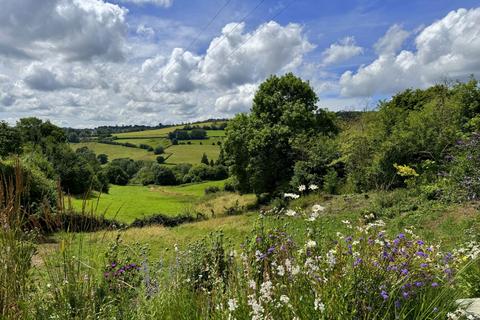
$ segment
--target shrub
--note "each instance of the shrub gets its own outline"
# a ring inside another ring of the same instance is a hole
[[[220,191],[220,188],[216,186],[208,186],[210,187],[206,187],[204,191],[206,193],[204,194],[209,194],[216,193]]]
[[[152,167],[153,171],[154,178],[155,184],[162,185],[173,185],[177,184],[176,178],[172,170],[168,167],[167,166],[154,164]]]
[[[165,158],[162,156],[158,156],[157,155],[156,160],[158,164],[163,164],[165,162]]]
[[[155,155],[159,155],[164,153],[164,147],[160,145],[156,147],[155,146],[154,153]]]
[[[99,154],[98,153],[97,158],[100,164],[104,164],[108,163],[108,155],[104,154]]]

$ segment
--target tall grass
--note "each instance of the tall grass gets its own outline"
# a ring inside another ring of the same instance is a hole
[[[18,162],[15,167],[15,174],[10,178],[0,177],[0,285],[0,317],[8,319],[17,319],[22,317],[27,299],[28,293],[28,289],[30,282],[29,273],[31,266],[31,259],[35,252],[35,233],[24,231],[28,214],[21,205],[21,201],[24,190],[23,172]]]
[[[18,165],[13,179],[1,179],[0,197],[1,247],[0,318],[13,319],[307,319],[444,319],[458,308],[456,301],[461,295],[476,292],[478,288],[470,281],[477,281],[478,269],[468,267],[480,253],[480,246],[475,242],[451,253],[442,251],[438,245],[425,243],[409,229],[393,238],[386,237],[383,222],[369,217],[355,225],[346,220],[340,233],[333,238],[324,234],[322,225],[317,218],[326,209],[320,205],[297,212],[290,209],[269,213],[285,215],[306,231],[302,239],[295,241],[284,228],[266,229],[261,218],[241,247],[236,249],[220,234],[213,234],[183,249],[173,246],[174,258],[166,262],[161,253],[158,261],[154,262],[147,246],[125,244],[119,235],[114,241],[103,243],[101,248],[90,246],[85,234],[67,231],[73,229],[65,225],[56,250],[45,255],[42,266],[33,271],[31,260],[35,252],[36,235],[28,230],[30,218],[20,205],[23,186],[21,169]],[[56,217],[64,212],[65,205],[61,199],[55,212],[45,211],[45,216]]]

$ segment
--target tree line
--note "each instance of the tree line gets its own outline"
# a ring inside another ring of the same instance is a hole
[[[304,81],[290,73],[283,76],[272,76],[260,85],[255,95],[250,113],[237,115],[228,125],[223,146],[225,160],[234,176],[237,189],[243,192],[251,192],[273,196],[294,190],[301,185],[317,185],[332,193],[348,193],[382,189],[389,189],[414,185],[431,197],[473,197],[480,193],[480,160],[476,146],[480,129],[480,89],[477,81],[473,78],[466,82],[442,83],[423,89],[408,89],[398,93],[390,99],[379,101],[376,110],[368,112],[345,112],[337,115],[317,107],[318,98],[309,83]]]

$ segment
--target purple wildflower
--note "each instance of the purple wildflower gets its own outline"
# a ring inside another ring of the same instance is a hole
[[[389,297],[386,291],[382,290],[380,293],[380,294],[384,300],[387,300]]]

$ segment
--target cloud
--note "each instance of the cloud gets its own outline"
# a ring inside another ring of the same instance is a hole
[[[121,0],[122,2],[127,3],[132,3],[138,5],[142,5],[151,4],[159,7],[163,7],[167,8],[172,6],[174,1],[172,0]]]
[[[301,25],[291,23],[283,27],[276,22],[271,21],[261,25],[254,31],[250,33],[244,33],[245,26],[243,22],[233,30],[235,23],[227,24],[222,30],[222,36],[217,37],[212,40],[205,56],[200,63],[201,80],[227,87],[260,81],[269,75],[294,69],[302,63],[304,55],[315,47],[305,38]]]
[[[326,65],[334,64],[348,60],[362,53],[363,53],[363,48],[356,45],[354,37],[345,37],[337,43],[333,44],[323,52],[323,64]]]
[[[6,93],[8,94],[0,94],[0,104],[7,107],[11,106],[15,103],[16,99],[13,95]]]
[[[408,37],[410,33],[406,31],[399,25],[395,24],[389,28],[385,35],[381,38],[375,43],[374,47],[376,51],[379,55],[384,54],[393,54],[397,52],[402,46],[404,42]]]
[[[466,79],[470,74],[480,77],[480,27],[480,8],[474,9],[460,9],[450,12],[446,16],[423,29],[415,38],[416,51],[403,50],[396,54],[400,45],[405,40],[406,34],[397,27],[390,28],[386,35],[377,44],[376,48],[379,55],[371,64],[360,67],[356,72],[348,71],[340,77],[341,93],[345,96],[366,96],[376,94],[390,94],[408,87],[426,87],[445,78],[460,80]]]
[[[234,114],[240,112],[247,112],[251,108],[253,97],[256,91],[258,85],[254,84],[246,84],[236,88],[232,90],[226,94],[217,98],[215,102],[215,110],[224,114]]]
[[[58,67],[52,67],[48,68],[41,64],[37,63],[33,63],[27,67],[26,74],[23,80],[31,89],[43,91],[53,91],[67,88],[88,89],[92,89],[98,86],[106,86],[106,84],[101,81],[98,74],[94,71],[82,66],[74,65],[70,65]]]
[[[120,61],[125,57],[123,52],[126,28],[125,20],[126,10],[116,5],[97,0],[3,0],[0,15],[0,54],[11,57],[20,58],[34,58],[39,59],[59,55],[63,58],[70,61],[85,61],[97,57],[112,61]]]
[[[177,92],[190,91],[194,89],[195,85],[192,79],[192,74],[201,59],[200,57],[196,56],[189,52],[179,48],[173,49],[173,51],[167,64],[161,69],[160,75],[162,82],[163,88],[173,92]]]
[[[141,36],[144,37],[149,38],[153,38],[155,34],[155,32],[153,29],[153,28],[145,26],[144,24],[140,24],[137,28],[136,33]]]

